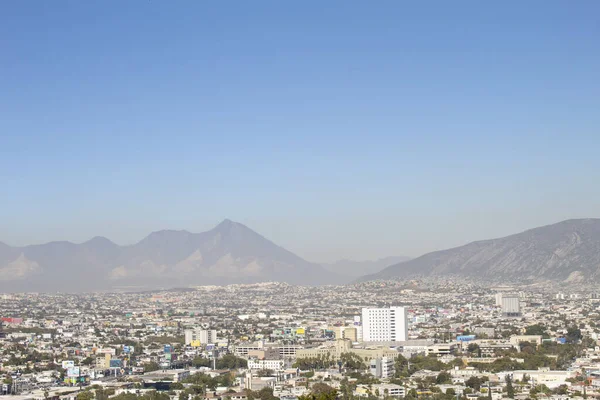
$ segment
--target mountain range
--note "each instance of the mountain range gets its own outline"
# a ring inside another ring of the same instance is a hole
[[[392,256],[374,260],[357,261],[344,259],[332,263],[322,264],[324,268],[336,274],[350,278],[357,278],[365,275],[377,273],[388,266],[404,262],[410,260],[410,257],[402,256]]]
[[[120,246],[103,237],[96,237],[84,243],[58,242],[14,248],[0,242],[0,283],[3,291],[69,291],[76,292],[117,288],[145,288],[280,281],[292,284],[309,285],[336,283],[349,280],[314,263],[309,262],[275,244],[242,224],[226,220],[213,229],[202,233],[191,233],[187,231],[164,230],[153,233],[134,245]]]
[[[497,239],[486,240],[473,242],[463,246],[426,254],[417,258],[390,266],[377,273],[362,277],[358,281],[397,279],[422,276],[435,276],[454,275],[485,279],[491,281],[521,281],[530,280],[534,281],[547,280],[572,282],[591,281],[600,281],[600,219],[573,219]]]
[[[211,230],[201,233],[193,233],[186,231],[165,230],[152,233],[138,243],[127,246],[120,246],[103,237],[96,237],[84,243],[57,242],[19,247],[12,247],[0,242],[0,292],[30,291],[63,291],[74,292],[121,289],[147,289],[276,281],[300,285],[344,284],[351,282],[431,276],[455,275],[497,281],[551,280],[572,282],[589,281],[600,281],[600,219],[577,219],[537,228],[503,238],[479,241],[455,248],[429,253],[414,259],[403,257],[389,257],[374,261],[361,262],[345,260],[323,265],[307,261],[274,243],[242,224],[226,220]]]

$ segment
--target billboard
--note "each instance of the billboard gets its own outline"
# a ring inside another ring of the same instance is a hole
[[[70,360],[64,360],[66,361],[62,361],[62,368],[65,369],[73,368],[75,366],[74,361]]]
[[[118,359],[111,359],[109,363],[109,367],[112,368],[122,368],[123,365],[122,360]]]
[[[80,371],[79,367],[72,367],[67,369],[67,377],[76,377],[80,376]]]
[[[130,346],[124,345],[123,348],[123,352],[127,354],[133,353],[135,352],[135,348],[134,346]]]
[[[164,353],[171,353],[172,351],[172,346],[170,345],[165,345],[164,348]]]
[[[192,346],[190,347],[201,347],[201,342],[198,340],[195,340],[191,341],[190,345]]]

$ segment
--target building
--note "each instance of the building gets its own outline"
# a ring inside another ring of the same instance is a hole
[[[427,347],[427,355],[435,355],[439,357],[441,356],[454,354],[456,352],[457,346],[455,343],[437,343]]]
[[[542,344],[542,339],[544,338],[540,335],[514,335],[510,337],[510,344],[514,347],[518,349],[519,349],[520,342],[521,343],[527,342],[532,344],[536,346],[536,347]]]
[[[284,370],[285,364],[283,360],[269,360],[249,359],[248,362],[248,368],[252,370],[265,370],[280,371]]]
[[[381,399],[389,397],[400,398],[405,398],[405,389],[403,386],[395,384],[379,384],[377,385],[357,385],[355,392],[356,397],[364,398],[368,398],[372,397],[375,393],[379,393],[379,398]]]
[[[521,315],[520,304],[520,300],[518,294],[503,294],[502,299],[502,312],[504,316],[509,317],[520,317]]]
[[[380,346],[365,348],[353,348],[349,339],[340,339],[335,341],[334,346],[309,348],[301,349],[297,350],[297,358],[329,357],[336,361],[340,359],[341,354],[346,353],[353,353],[365,360],[376,358],[386,357],[395,359],[400,354],[397,350],[388,347]]]
[[[502,305],[502,303],[503,293],[499,292],[495,294],[495,302],[496,306],[501,307]]]
[[[406,341],[408,334],[408,325],[406,309],[403,307],[391,307],[387,308],[362,308],[362,337],[364,342],[387,342]]]
[[[371,375],[378,379],[383,378],[389,378],[393,377],[395,370],[395,359],[390,357],[383,357],[379,358],[375,358],[370,360],[369,366]]]
[[[335,339],[348,339],[352,342],[357,342],[358,338],[357,337],[357,329],[354,327],[347,327],[341,326],[339,327],[335,326],[337,327],[332,327],[329,329],[333,331],[335,335]]]
[[[198,347],[201,345],[213,344],[218,341],[217,334],[217,330],[195,329],[189,329],[184,331],[185,341],[185,345],[190,345],[194,347]]]

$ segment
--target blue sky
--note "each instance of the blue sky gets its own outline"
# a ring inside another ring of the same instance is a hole
[[[17,245],[57,240],[83,241],[100,234],[122,244],[136,242],[151,231],[165,228],[205,231],[226,217],[241,222],[313,262],[345,257],[356,259],[418,254],[576,217],[600,217],[600,21],[599,1],[417,2],[228,2],[132,0],[128,1],[4,1],[0,10],[0,242]]]

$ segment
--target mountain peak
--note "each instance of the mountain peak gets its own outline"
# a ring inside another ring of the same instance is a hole
[[[213,230],[219,232],[224,233],[229,232],[234,229],[244,228],[249,229],[242,224],[231,220],[229,219],[224,219],[223,221],[216,226]]]
[[[105,237],[101,236],[96,236],[91,239],[83,243],[83,244],[94,245],[107,245],[116,246],[116,244],[109,239]]]

